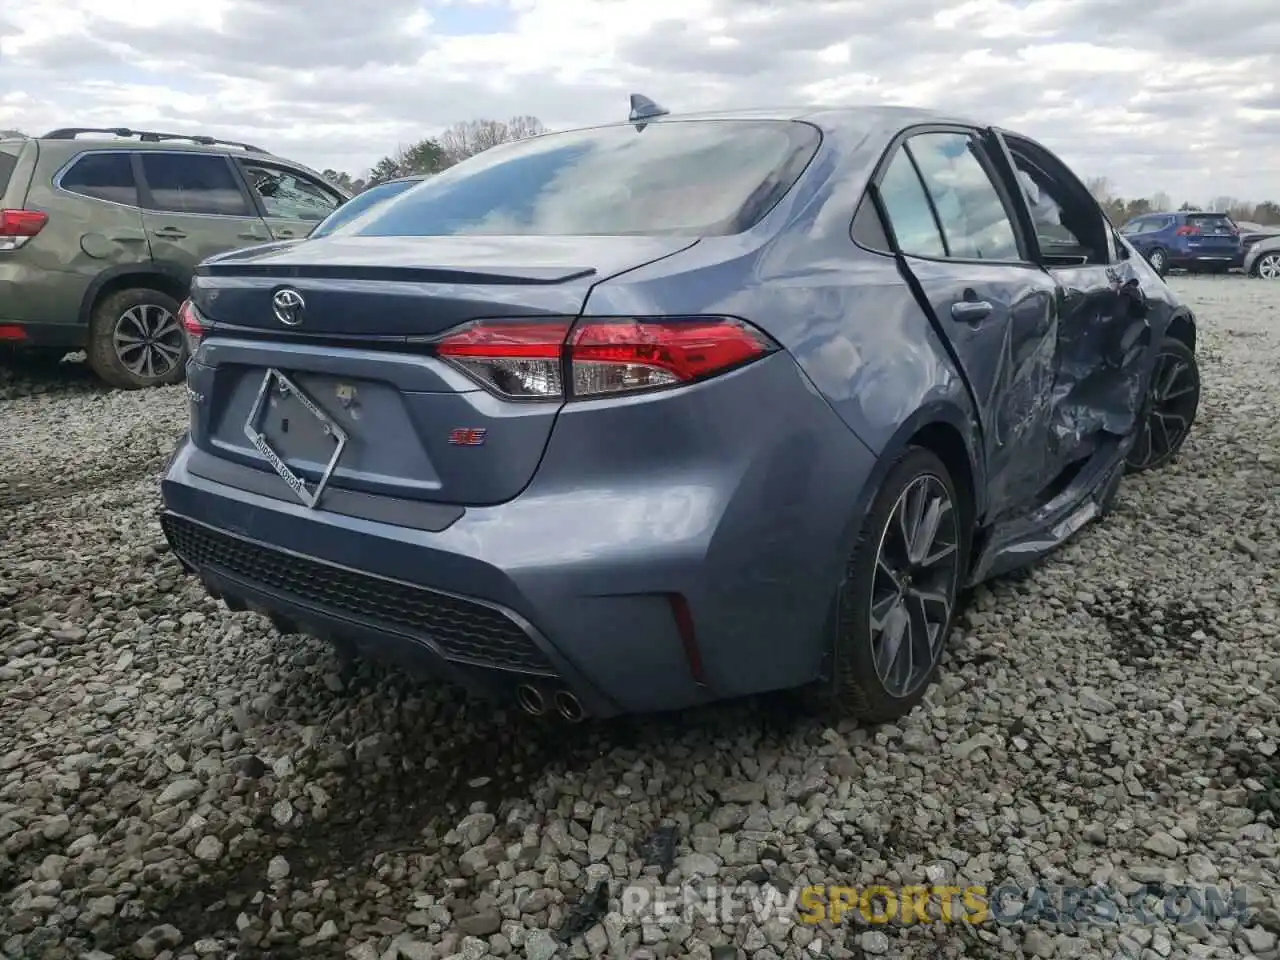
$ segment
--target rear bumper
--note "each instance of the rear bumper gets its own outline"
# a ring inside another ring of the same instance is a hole
[[[81,318],[81,308],[91,277],[75,272],[55,270],[33,265],[25,249],[0,256],[0,324],[23,326],[27,331],[34,346],[67,346],[69,350],[83,347],[88,328]]]
[[[596,716],[677,709],[717,699],[800,685],[820,675],[826,651],[823,629],[860,513],[874,458],[808,384],[788,356],[779,355],[712,382],[661,395],[569,407],[559,415],[540,470],[522,496],[499,506],[468,509],[441,530],[390,523],[323,509],[219,482],[190,469],[204,455],[188,441],[178,449],[162,484],[166,533],[175,551],[217,594],[394,659],[412,658],[443,677],[482,693],[502,693],[527,680],[572,690],[588,713]],[[692,618],[693,637],[679,627],[672,596],[683,597]]]
[[[87,328],[77,324],[16,322],[5,319],[0,313],[0,326],[4,331],[4,335],[0,337],[0,346],[21,350],[25,348],[65,348],[69,351],[85,348],[87,334]]]

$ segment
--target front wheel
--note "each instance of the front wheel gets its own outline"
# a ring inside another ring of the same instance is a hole
[[[1253,265],[1252,273],[1259,278],[1270,280],[1280,280],[1280,251],[1263,253]]]
[[[1194,352],[1184,342],[1167,336],[1161,343],[1152,375],[1136,439],[1126,459],[1126,472],[1135,473],[1164,467],[1174,459],[1188,436],[1197,412],[1200,389],[1198,365]]]
[[[970,538],[967,516],[946,465],[930,450],[912,446],[898,459],[876,496],[850,557],[839,592],[834,617],[833,705],[839,713],[869,722],[888,722],[904,716],[919,702],[936,674],[952,624]]]
[[[177,383],[185,376],[186,349],[185,336],[177,316],[179,305],[172,297],[151,288],[132,288],[110,294],[97,304],[93,312],[87,355],[90,366],[103,381],[115,387],[134,389]]]

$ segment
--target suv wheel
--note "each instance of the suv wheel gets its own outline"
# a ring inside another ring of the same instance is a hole
[[[834,612],[834,708],[841,714],[872,723],[896,720],[908,713],[919,702],[936,674],[954,620],[970,537],[964,509],[945,464],[929,450],[911,446],[893,467],[876,496],[849,560]]]
[[[1161,248],[1157,247],[1151,251],[1148,257],[1149,263],[1158,275],[1162,277],[1166,275],[1168,270],[1168,264],[1167,253]]]
[[[132,288],[113,293],[99,302],[93,312],[87,353],[90,366],[99,377],[110,385],[127,389],[136,389],[178,383],[185,375],[186,342],[178,317],[179,304],[166,294],[147,288]]]

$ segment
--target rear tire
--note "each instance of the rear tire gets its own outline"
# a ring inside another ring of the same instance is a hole
[[[1280,280],[1280,251],[1270,251],[1259,256],[1253,265],[1251,271],[1252,275],[1259,278],[1269,280]]]
[[[1162,277],[1166,276],[1168,272],[1168,256],[1167,251],[1160,247],[1156,247],[1148,254],[1147,258],[1150,264],[1157,274]]]
[[[1196,356],[1189,346],[1176,338],[1166,337],[1161,343],[1138,427],[1138,435],[1126,458],[1126,473],[1136,473],[1163,468],[1175,459],[1186,439],[1195,420],[1200,392],[1200,380]]]
[[[900,456],[877,493],[851,553],[832,618],[834,636],[831,705],[839,714],[872,723],[893,721],[909,713],[920,702],[935,677],[954,621],[960,584],[965,573],[971,534],[968,508],[961,501],[947,467],[937,455],[922,447],[910,447]]]
[[[93,310],[87,354],[89,364],[98,377],[112,386],[125,389],[140,389],[177,383],[185,377],[186,348],[185,337],[178,318],[179,303],[169,296],[151,288],[131,288],[112,293],[102,299]]]

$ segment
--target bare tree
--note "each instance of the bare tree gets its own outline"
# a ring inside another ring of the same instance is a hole
[[[1089,178],[1086,182],[1086,186],[1090,193],[1100,205],[1105,205],[1114,198],[1109,179],[1103,176]]]
[[[1155,212],[1165,212],[1172,209],[1172,201],[1170,196],[1162,190],[1153,195],[1150,201],[1151,209]]]
[[[543,125],[536,117],[526,116],[515,117],[506,122],[482,119],[456,123],[440,136],[439,142],[449,163],[456,163],[503,143],[541,134],[546,131]]]

